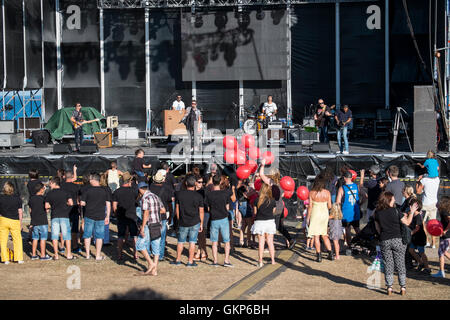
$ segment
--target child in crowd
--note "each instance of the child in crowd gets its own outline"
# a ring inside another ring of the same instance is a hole
[[[424,163],[423,165],[419,163],[416,164],[422,168],[426,168],[427,170],[427,174],[428,178],[435,178],[439,177],[439,164],[437,160],[435,158],[435,153],[431,150],[430,149],[427,153],[427,159]]]
[[[412,239],[408,249],[411,255],[419,264],[417,271],[421,271],[423,268],[425,273],[431,274],[431,270],[429,267],[427,257],[425,253],[426,235],[424,229],[424,225],[422,213],[422,202],[414,198],[409,203],[410,209],[414,203],[417,203],[418,209],[414,212],[414,216],[410,225],[411,233]]]
[[[440,278],[445,278],[445,269],[444,271],[445,263],[445,258],[450,259],[450,251],[449,253],[450,247],[450,197],[445,195],[439,203],[438,208],[440,217],[443,227],[443,231],[440,237],[440,241],[438,253],[439,259],[439,269],[440,269],[437,273],[432,275],[433,277]]]
[[[45,200],[44,195],[46,188],[42,183],[37,183],[35,187],[34,195],[30,197],[29,203],[31,218],[31,224],[33,225],[32,238],[32,255],[31,260],[35,260],[39,259],[43,261],[47,261],[53,259],[48,255],[46,253],[46,242],[48,238],[48,221],[47,214],[45,208]],[[40,242],[40,258],[36,254],[38,242]]]
[[[137,181],[143,181],[145,177],[144,170],[144,169],[148,169],[151,168],[151,164],[146,165],[144,161],[144,154],[145,156],[144,150],[140,149],[139,149],[135,151],[135,158],[132,165],[133,166],[133,170],[131,171],[137,175],[139,180]]]
[[[340,251],[340,247],[339,240],[342,239],[343,234],[342,219],[343,215],[339,204],[334,203],[330,209],[329,222],[329,239],[333,241],[334,245],[335,253],[335,258],[337,261],[340,257],[339,253]]]
[[[107,182],[108,186],[111,190],[113,192],[120,187],[120,176],[124,175],[123,174],[122,171],[118,170],[116,161],[112,161],[111,164],[111,169],[110,169],[106,172]]]

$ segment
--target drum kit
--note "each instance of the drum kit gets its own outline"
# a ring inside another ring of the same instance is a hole
[[[243,125],[243,129],[245,133],[250,134],[255,134],[260,132],[260,130],[267,128],[268,124],[268,120],[267,116],[263,113],[259,111],[257,107],[253,105],[252,105],[245,108],[245,120]]]

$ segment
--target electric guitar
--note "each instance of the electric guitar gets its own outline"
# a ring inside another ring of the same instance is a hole
[[[75,121],[72,121],[72,122],[74,129],[76,129],[82,126],[82,125],[91,123],[100,121],[102,119],[93,119],[95,120],[82,121],[81,124],[79,124]]]

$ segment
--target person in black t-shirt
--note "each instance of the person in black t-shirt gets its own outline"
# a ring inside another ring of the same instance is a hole
[[[100,176],[100,186],[104,188],[107,193],[109,203],[112,204],[112,191],[111,189],[108,185],[107,179],[107,175],[105,173],[101,173]],[[105,224],[104,229],[105,227],[103,242],[103,246],[109,246],[113,244],[110,241],[110,232],[109,228],[110,226],[110,222],[107,223],[109,224]],[[95,234],[93,240],[96,241]]]
[[[175,177],[170,171],[170,167],[168,163],[164,161],[161,165],[161,168],[166,171],[166,177],[164,183],[172,192],[172,196],[171,203],[172,209],[169,213],[168,224],[169,222],[169,227],[172,227],[174,218],[175,208],[175,199],[174,195],[175,191],[175,187],[177,183],[177,179]]]
[[[71,250],[71,242],[70,223],[69,214],[73,205],[73,200],[70,194],[60,188],[61,180],[57,177],[55,177],[49,181],[51,190],[45,198],[45,207],[48,212],[51,208],[51,235],[54,251],[54,260],[58,260],[59,258],[58,242],[59,234],[62,233],[62,237],[65,242],[66,248],[66,258],[70,260],[74,259]]]
[[[444,271],[445,263],[445,258],[450,259],[450,251],[449,253],[450,247],[450,196],[445,196],[438,202],[438,210],[443,228],[443,230],[440,236],[440,242],[438,251],[439,261],[439,269],[440,269],[437,273],[432,275],[433,277],[438,278],[445,278],[445,269]]]
[[[83,191],[80,198],[80,206],[85,207],[84,220],[84,231],[83,236],[86,252],[86,259],[90,259],[90,250],[91,238],[94,234],[95,239],[96,253],[96,260],[104,260],[104,256],[101,255],[101,252],[105,230],[105,225],[109,225],[111,205],[110,197],[106,189],[100,185],[100,175],[95,173],[90,175],[90,187]]]
[[[135,158],[133,161],[132,167],[132,172],[138,176],[138,180],[139,182],[144,181],[145,177],[144,169],[148,169],[151,168],[151,164],[146,165],[143,158],[145,154],[143,150],[139,149],[135,151]]]
[[[19,263],[23,263],[23,245],[21,233],[21,226],[23,214],[22,207],[22,202],[19,196],[16,195],[14,186],[9,180],[4,184],[2,193],[0,196],[0,243],[1,259],[4,264],[9,264],[9,260],[8,247],[7,247],[9,235],[11,233],[14,251],[14,259]]]
[[[39,258],[36,254],[38,242],[40,242],[40,256],[40,260],[46,261],[47,260],[51,260],[51,257],[46,254],[46,243],[48,236],[48,223],[47,214],[45,208],[45,200],[44,195],[46,188],[42,183],[35,184],[35,194],[30,198],[29,203],[31,218],[31,225],[33,225],[32,238],[32,255],[31,260],[35,260],[39,259]]]
[[[71,229],[73,253],[80,253],[81,249],[79,245],[79,241],[78,237],[79,233],[79,225],[80,215],[79,198],[80,186],[73,182],[76,181],[76,177],[72,171],[67,171],[65,175],[65,182],[61,183],[61,189],[69,193],[73,201],[73,205],[69,214]]]
[[[230,207],[231,197],[233,194],[230,189],[220,190],[221,176],[213,176],[213,191],[206,192],[205,202],[205,206],[209,207],[211,221],[210,238],[212,243],[213,261],[213,265],[217,266],[219,232],[221,233],[223,241],[225,244],[225,254],[224,267],[233,267],[229,260],[230,252],[230,233],[228,217],[228,211]]]
[[[187,265],[189,267],[194,267],[198,265],[193,261],[195,252],[195,248],[199,231],[203,230],[204,209],[203,198],[199,193],[195,191],[196,178],[192,175],[188,175],[185,180],[185,184],[188,190],[181,190],[176,193],[176,215],[179,222],[179,226],[177,250],[177,256],[176,261],[172,263],[176,265],[181,265],[181,255],[183,250],[184,244],[189,236],[189,261]]]
[[[39,171],[36,169],[32,169],[29,171],[29,175],[30,181],[28,181],[27,185],[27,189],[30,197],[36,194],[36,185],[40,183],[42,183],[39,178]]]
[[[419,208],[412,214],[414,215],[411,224],[408,226],[411,230],[411,234],[412,238],[408,250],[411,255],[419,264],[417,270],[421,271],[423,268],[426,273],[431,274],[431,269],[429,268],[427,256],[425,254],[426,236],[424,229],[424,223],[422,215],[422,203],[418,199],[412,198],[409,202],[409,209],[415,202]],[[416,252],[417,249],[418,255]]]
[[[130,235],[133,239],[134,244],[133,248],[135,257],[137,257],[135,247],[138,231],[136,209],[136,200],[138,196],[138,189],[132,188],[131,183],[132,177],[127,171],[123,175],[123,182],[122,186],[113,192],[112,201],[113,212],[117,218],[118,238],[118,259],[122,260],[123,245],[124,245],[127,227]]]
[[[272,264],[275,264],[275,252],[273,238],[277,231],[276,227],[274,214],[276,209],[276,202],[272,195],[272,188],[267,183],[263,183],[260,190],[259,196],[254,203],[255,221],[252,227],[252,234],[258,235],[259,248],[258,249],[259,267],[263,267],[263,257],[265,242],[267,241]]]

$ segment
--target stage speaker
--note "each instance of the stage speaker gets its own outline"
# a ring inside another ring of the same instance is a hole
[[[330,144],[328,143],[320,143],[316,142],[312,144],[312,152],[315,153],[330,153]]]
[[[286,144],[285,147],[285,152],[288,153],[298,153],[302,152],[302,145],[301,143],[299,144]]]
[[[87,140],[84,140],[80,146],[80,153],[84,153],[88,154],[97,153],[98,151],[98,147],[96,143],[95,145],[95,142]]]
[[[433,86],[414,86],[414,112],[418,112],[433,111],[435,110]]]
[[[66,143],[61,143],[63,144],[57,144],[53,145],[53,154],[68,154],[72,153],[72,149],[70,144]]]
[[[31,135],[31,139],[32,139],[34,144],[36,148],[46,148],[48,145],[50,139],[50,135],[48,131],[46,130],[35,130],[37,131],[32,131]]]
[[[433,111],[419,111],[414,113],[414,147],[413,145],[414,152],[424,153],[431,149],[432,150],[436,150],[437,139],[436,124],[436,113]]]

